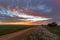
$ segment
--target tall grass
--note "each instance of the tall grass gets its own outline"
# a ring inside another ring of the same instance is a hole
[[[60,26],[53,27],[45,26],[45,28],[46,28],[51,32],[58,35],[59,37],[60,35]]]

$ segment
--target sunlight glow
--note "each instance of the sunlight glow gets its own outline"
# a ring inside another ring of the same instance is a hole
[[[31,22],[0,22],[0,25],[31,25],[33,23]]]

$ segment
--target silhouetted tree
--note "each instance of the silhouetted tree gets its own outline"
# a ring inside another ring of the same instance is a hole
[[[55,22],[51,22],[53,23],[49,23],[48,26],[51,27],[56,27],[57,25],[57,23]]]

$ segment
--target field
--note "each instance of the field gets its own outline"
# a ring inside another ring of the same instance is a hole
[[[14,40],[17,39],[17,40],[22,40],[23,38],[24,40],[58,40],[60,35],[60,27],[48,27],[48,26],[40,26],[40,25],[37,25],[37,26],[22,26],[20,25],[19,27],[18,25],[12,26],[12,25],[8,26],[8,25],[5,25],[5,26],[0,26],[0,35],[3,35],[8,33],[16,32],[16,33],[10,34],[10,35],[3,36],[0,38],[0,40],[4,39],[3,40],[8,40],[9,39],[9,40]],[[19,31],[19,30],[23,30],[23,31]],[[57,35],[54,35],[54,34],[57,34]],[[6,37],[8,36],[9,38]],[[29,28],[28,30],[27,28]],[[18,31],[17,33],[16,31]],[[13,37],[12,35],[14,35]],[[31,27],[31,28],[30,27]],[[24,29],[25,29],[25,30]],[[49,31],[48,30],[49,30]],[[17,34],[17,35],[16,35]],[[59,35],[59,36],[58,35]]]
[[[0,36],[3,35],[14,32],[22,30],[29,28],[29,26],[25,26],[19,25],[0,25]]]
[[[59,37],[60,35],[60,26],[52,27],[45,26],[45,28],[46,28],[51,32],[58,35]]]

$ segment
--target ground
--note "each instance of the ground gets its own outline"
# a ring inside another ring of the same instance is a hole
[[[9,34],[1,36],[0,35],[0,40],[59,40],[59,36],[50,32],[45,28],[44,27],[39,25],[40,26],[36,25],[38,26],[34,26],[30,28],[20,31]]]

